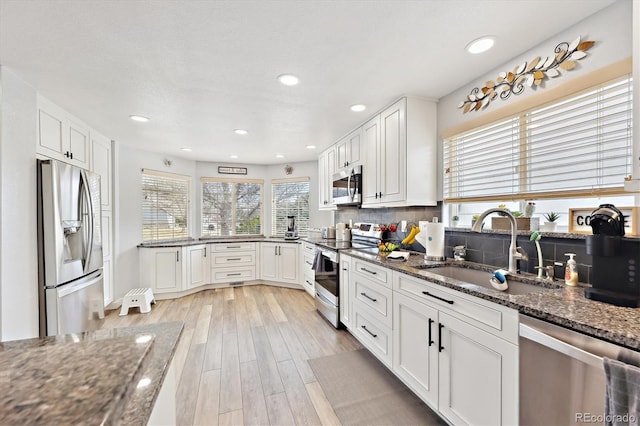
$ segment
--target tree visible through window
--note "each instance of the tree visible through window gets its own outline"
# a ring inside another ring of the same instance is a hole
[[[284,235],[287,230],[288,220],[288,216],[294,216],[297,231],[299,235],[306,236],[309,228],[309,177],[299,178],[272,180],[272,235]]]
[[[201,178],[202,188],[202,212],[201,219],[203,236],[257,235],[262,233],[262,193],[263,181],[259,180],[211,178]]]
[[[142,186],[143,242],[157,241],[186,238],[189,236],[188,220],[189,210],[189,190],[191,177],[187,176],[167,173],[152,170],[142,169]]]

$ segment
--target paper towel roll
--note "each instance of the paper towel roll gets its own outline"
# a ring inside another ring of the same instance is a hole
[[[436,260],[437,259],[444,259],[445,235],[445,230],[444,223],[436,223],[430,222],[425,224],[426,242],[426,256],[430,259]]]

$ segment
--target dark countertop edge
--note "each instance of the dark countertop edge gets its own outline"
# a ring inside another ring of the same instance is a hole
[[[343,250],[343,254],[381,265],[390,269],[442,286],[517,310],[521,314],[529,316],[603,340],[640,352],[640,335],[635,335],[619,331],[614,331],[548,311],[538,307],[545,305],[544,301],[540,302],[535,299],[547,295],[556,301],[567,305],[566,309],[581,308],[585,306],[569,306],[577,300],[582,304],[594,304],[590,307],[595,310],[602,308],[621,311],[635,308],[624,308],[587,299],[584,296],[584,286],[572,287],[561,286],[562,281],[557,281],[561,288],[540,293],[535,293],[524,295],[512,295],[495,291],[477,286],[473,288],[463,288],[456,284],[457,280],[450,280],[446,277],[442,280],[422,275],[405,262],[393,261],[382,259],[378,256],[355,250]],[[431,262],[436,266],[440,264],[452,263],[453,259],[442,262]],[[640,315],[640,309],[632,313]]]
[[[303,238],[292,240],[281,237],[273,237],[255,236],[253,237],[218,238],[208,238],[193,240],[168,241],[155,243],[142,243],[136,246],[138,248],[160,248],[183,247],[206,244],[250,242],[269,242],[292,243],[299,243]]]
[[[129,424],[146,425],[150,417],[172,361],[184,329],[184,322],[180,321],[152,324],[113,329],[119,334],[126,334],[155,333],[155,339],[146,368],[140,377],[151,378],[154,385],[136,389],[126,405],[118,424]]]

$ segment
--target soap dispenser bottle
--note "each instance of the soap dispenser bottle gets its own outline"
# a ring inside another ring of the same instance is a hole
[[[565,256],[569,256],[569,260],[567,262],[565,270],[565,284],[569,286],[576,286],[578,283],[578,278],[577,263],[574,258],[575,254],[573,253],[565,253]]]

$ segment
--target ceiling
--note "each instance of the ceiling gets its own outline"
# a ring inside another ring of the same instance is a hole
[[[195,160],[252,164],[273,164],[314,160],[320,152],[381,108],[405,94],[438,99],[612,3],[614,0],[382,0],[374,1],[260,0],[230,1],[0,0],[0,62],[35,87],[39,92],[111,139],[142,149]],[[472,55],[464,51],[465,44],[486,33],[496,37],[496,46],[486,54]],[[286,72],[298,75],[301,84],[291,87],[281,85],[275,77]],[[135,123],[127,117],[134,114],[150,117],[149,123]],[[365,112],[352,113],[348,106],[358,103],[367,105]],[[233,129],[247,129],[248,135],[235,135]]]

